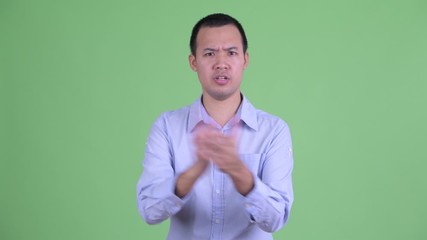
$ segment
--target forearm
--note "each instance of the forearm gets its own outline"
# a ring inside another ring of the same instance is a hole
[[[252,174],[243,163],[242,166],[234,171],[231,171],[229,175],[233,181],[234,185],[236,189],[241,195],[246,196],[254,187],[254,178]]]
[[[204,171],[206,168],[208,163],[204,161],[197,161],[194,165],[181,174],[177,179],[175,189],[175,194],[180,198],[182,198],[188,194],[191,190],[193,186],[196,181]]]

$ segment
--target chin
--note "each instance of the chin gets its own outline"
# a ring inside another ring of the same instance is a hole
[[[223,101],[228,99],[232,97],[233,97],[234,93],[217,92],[213,92],[215,93],[210,93],[209,96],[214,99],[218,101]]]

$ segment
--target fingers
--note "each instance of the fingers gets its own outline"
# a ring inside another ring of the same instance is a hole
[[[217,129],[208,126],[198,128],[194,136],[194,142],[196,151],[196,155],[199,161],[211,161],[216,164],[219,168],[225,172],[227,172],[227,169],[233,169],[240,164],[240,160],[238,157],[236,145],[236,136],[234,135],[227,136]]]
[[[210,126],[206,126],[206,127],[199,127],[195,133],[194,141],[196,145],[196,146],[203,147],[215,147],[219,145],[220,145],[223,140],[224,135],[218,130]]]
[[[235,141],[233,137],[230,137],[226,136],[222,133],[216,129],[212,128],[202,128],[204,129],[199,129],[196,133],[194,138],[194,142],[197,148],[198,149],[199,149],[203,152],[210,152],[214,153],[218,151],[220,152],[227,148],[232,147],[233,149],[236,144],[235,145]]]
[[[217,130],[212,127],[199,127],[195,133],[194,138],[194,143],[196,147],[196,156],[201,160],[208,160],[212,158],[213,152],[215,149],[216,141],[218,133],[218,130]]]

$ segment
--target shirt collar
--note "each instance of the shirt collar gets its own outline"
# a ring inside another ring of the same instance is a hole
[[[239,110],[240,112],[240,119],[249,127],[256,131],[258,130],[258,124],[257,111],[254,107],[247,99],[243,94],[243,98],[242,103]]]
[[[257,111],[242,93],[243,98],[238,110],[236,114],[236,117],[243,122],[249,127],[256,131],[258,130]],[[202,105],[201,97],[193,103],[190,107],[189,119],[188,122],[188,131],[192,131],[201,121],[202,123],[204,119],[202,110],[204,110],[204,106]]]

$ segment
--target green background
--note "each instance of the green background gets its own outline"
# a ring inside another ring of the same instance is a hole
[[[165,239],[169,222],[153,226],[145,224],[137,212],[135,187],[140,174],[146,138],[151,125],[161,112],[178,108],[193,102],[201,93],[197,77],[190,69],[187,62],[189,37],[192,26],[200,18],[212,12],[227,12],[241,21],[247,32],[251,57],[242,88],[244,93],[256,107],[282,117],[290,125],[294,143],[294,180],[295,200],[289,224],[273,236],[278,239],[427,239],[427,166],[426,142],[427,126],[427,0],[365,0],[203,1],[199,0],[185,1],[46,1],[0,0],[0,100],[1,104],[0,199],[0,239],[10,240],[21,239]]]

